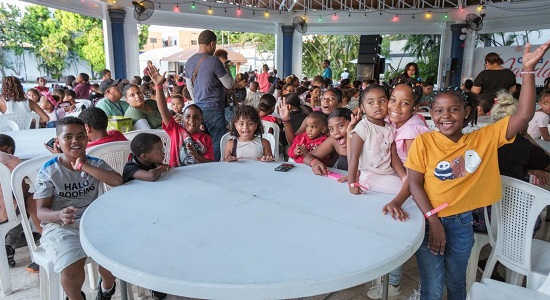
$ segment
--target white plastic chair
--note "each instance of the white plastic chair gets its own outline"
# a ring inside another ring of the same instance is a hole
[[[151,133],[159,136],[161,139],[163,143],[163,149],[165,153],[165,158],[163,162],[163,163],[168,164],[169,164],[170,156],[170,138],[168,134],[162,129],[150,129],[148,130],[137,130],[131,131],[124,133],[125,136],[130,142],[137,134],[142,133]]]
[[[225,133],[220,142],[220,152],[222,156],[222,161],[227,142],[230,140],[235,138],[234,136],[229,133]],[[270,142],[272,153],[275,153],[275,146],[274,146],[276,143],[275,138],[272,134],[268,133],[264,133],[261,138],[264,138]]]
[[[121,141],[117,142],[112,142],[106,143],[91,147],[87,151],[87,155],[93,157],[101,158],[108,164],[118,173],[122,175],[123,169],[128,160],[131,153],[130,146],[131,141]],[[103,184],[105,192],[113,188],[105,183]]]
[[[19,127],[17,123],[12,120],[0,118],[0,132],[17,131],[19,130]]]
[[[54,263],[49,259],[41,245],[37,245],[33,237],[29,218],[21,218],[21,222],[26,239],[27,244],[30,251],[32,260],[41,267],[39,272],[40,282],[40,291],[41,299],[55,300],[59,300],[63,299],[63,293],[60,282],[60,275],[54,271]],[[20,215],[25,216],[27,215],[25,204],[25,200],[22,187],[23,180],[28,177],[32,184],[35,185],[36,176],[41,167],[48,161],[58,156],[57,154],[38,157],[25,161],[18,165],[13,171],[11,177],[11,185],[20,211]],[[93,290],[97,288],[98,277],[97,264],[90,260],[87,261],[90,286]]]
[[[13,201],[11,183],[10,176],[11,178],[11,172],[4,164],[0,164],[0,184],[2,188],[2,193],[8,218],[5,222],[0,224],[0,283],[2,288],[2,292],[4,296],[8,295],[12,293],[12,288],[10,276],[10,272],[7,257],[4,238],[9,231],[21,223],[21,215],[17,216]]]
[[[92,102],[90,100],[86,99],[76,99],[75,101],[76,103],[80,103],[82,107],[83,106],[85,107],[80,109],[81,110],[83,110],[85,108],[90,108],[92,106]]]
[[[544,282],[538,290],[534,290],[486,278],[481,281],[481,283],[474,283],[468,294],[467,299],[472,300],[484,300],[488,299],[511,300],[523,299],[542,300],[550,300],[550,275]]]
[[[274,137],[275,141],[275,145],[272,145],[273,153],[275,160],[279,161],[280,160],[279,139],[280,134],[280,130],[279,126],[275,123],[263,120],[262,119],[262,124],[264,128],[264,132],[266,133],[270,133],[269,131],[271,128],[273,132],[272,134]]]
[[[426,119],[426,123],[427,123],[429,129],[433,131],[439,131],[435,124],[433,120],[430,120]]]
[[[0,115],[0,119],[5,119],[13,121],[17,124],[20,130],[24,130],[31,129],[31,124],[34,118],[35,129],[36,128],[38,128],[40,119],[39,115],[33,112],[29,112],[31,113],[13,113]]]
[[[539,288],[550,272],[550,243],[532,238],[535,223],[542,210],[550,203],[550,192],[523,181],[501,175],[502,181],[502,199],[492,206],[496,214],[497,229],[497,238],[488,260],[482,277],[488,279],[491,275],[497,261],[499,261],[513,273],[509,276],[510,282],[516,285],[521,284],[523,275],[527,276],[527,288],[532,289]]]
[[[487,230],[487,233],[474,232],[474,244],[472,248],[470,257],[468,263],[466,277],[466,287],[468,291],[474,282],[475,282],[477,277],[478,265],[480,253],[482,249],[485,245],[489,244],[494,247],[496,237],[494,235],[496,232],[496,222],[490,222],[488,216],[487,208],[484,208],[485,222]],[[491,211],[491,219],[493,220],[497,217],[493,208]]]

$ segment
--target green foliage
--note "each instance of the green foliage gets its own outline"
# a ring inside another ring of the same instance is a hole
[[[236,45],[236,44],[244,46],[248,43],[254,45],[263,63],[266,63],[266,59],[265,54],[269,54],[274,52],[275,48],[275,36],[271,34],[267,34],[247,32],[225,31],[213,30],[217,37],[217,44],[219,48],[222,44],[227,45]]]
[[[302,39],[303,45],[302,71],[304,76],[312,77],[321,74],[323,70],[321,64],[325,58],[331,61],[330,67],[333,73],[333,81],[338,81],[344,68],[348,68],[352,81],[356,73],[356,64],[350,63],[350,61],[357,58],[358,54],[359,36],[353,35],[349,36],[333,35],[304,35]]]
[[[5,69],[12,69],[16,74],[20,74],[20,70],[22,65],[21,60],[24,48],[23,49],[24,33],[20,29],[19,23],[17,21],[21,16],[20,12],[17,6],[2,3],[0,6],[0,72],[3,77],[5,76]],[[11,59],[4,50],[13,50],[17,58]]]
[[[150,25],[142,24],[138,24],[138,41],[139,49],[143,49],[143,48],[147,43],[149,36],[149,29]]]

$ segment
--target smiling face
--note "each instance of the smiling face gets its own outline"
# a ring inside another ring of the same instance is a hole
[[[316,118],[311,117],[307,117],[305,120],[306,126],[306,133],[309,139],[315,139],[321,136],[321,135],[325,128],[322,121],[321,121]]]
[[[29,90],[27,93],[27,98],[32,101],[36,103],[38,103],[41,97],[41,95],[34,90]]]
[[[350,121],[346,119],[343,117],[333,117],[328,120],[328,126],[330,135],[341,147],[346,148],[347,134],[346,130],[350,122]]]
[[[128,88],[125,95],[126,99],[130,106],[134,107],[135,108],[143,107],[144,103],[144,96],[140,89],[136,86],[131,86],[133,87]]]
[[[339,103],[337,95],[332,91],[328,91],[323,94],[323,95],[321,99],[321,111],[326,115],[330,114],[332,111],[341,106],[341,104]]]
[[[462,130],[464,121],[469,115],[471,108],[464,105],[459,96],[448,93],[444,93],[439,95],[434,101],[431,112],[432,119],[440,132],[451,139],[452,141],[457,142],[462,136]]]
[[[388,110],[388,99],[384,91],[380,88],[376,88],[370,90],[364,94],[361,104],[362,110],[365,114],[369,121],[374,124],[380,125],[384,125],[384,118],[386,117]]]
[[[550,95],[546,95],[539,100],[539,104],[541,108],[541,110],[547,114],[550,114]]]
[[[85,151],[88,140],[86,132],[85,127],[77,124],[68,124],[63,126],[61,132],[57,136],[56,141],[57,147],[63,151],[63,155],[71,159],[75,159],[84,155],[85,155]]]
[[[251,119],[250,118],[240,117],[235,123],[234,125],[237,132],[239,136],[239,140],[247,141],[255,139],[254,138],[254,134],[258,125],[258,124]]]
[[[388,103],[388,116],[391,122],[395,124],[398,129],[413,116],[414,101],[413,97],[414,97],[412,88],[410,86],[403,84],[398,84],[392,92],[391,96]]]
[[[200,111],[196,107],[192,106],[185,108],[183,119],[183,123],[182,124],[186,130],[190,133],[193,133],[198,132],[203,121],[202,115]]]
[[[162,164],[165,157],[165,154],[162,141],[159,141],[154,144],[153,144],[152,148],[149,152],[145,153],[142,154],[140,158],[141,158],[151,163]]]

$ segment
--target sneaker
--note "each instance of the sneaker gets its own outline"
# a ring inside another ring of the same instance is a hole
[[[40,269],[39,265],[38,265],[34,262],[33,262],[27,266],[26,269],[28,272],[33,273],[39,273],[39,269]]]
[[[15,250],[12,246],[8,245],[5,245],[6,252],[7,256],[8,264],[10,268],[14,268],[16,265],[16,263],[14,259],[15,251]]]
[[[103,293],[102,290],[102,280],[100,280],[98,287],[98,291],[97,293],[96,300],[110,300],[113,295],[114,295],[116,288],[116,281],[113,286],[113,287],[110,292],[106,293]]]
[[[166,299],[167,295],[168,294],[156,291],[151,290],[151,292],[153,299],[158,300]]]
[[[383,291],[383,284],[379,284],[373,287],[372,287],[368,290],[367,295],[370,299],[382,299]],[[401,293],[400,285],[394,286],[390,284],[389,283],[388,290],[388,297],[400,295]]]
[[[414,290],[414,293],[408,298],[406,299],[409,300],[420,300],[420,290]]]

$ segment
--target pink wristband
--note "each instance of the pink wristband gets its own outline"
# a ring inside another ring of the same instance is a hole
[[[353,183],[349,183],[349,187],[359,187],[365,190],[368,190],[368,188],[364,186],[357,182]]]
[[[77,172],[78,171],[81,171],[82,169],[82,167],[84,163],[82,160],[76,167]]]
[[[443,204],[436,208],[426,213],[425,214],[425,218],[427,219],[431,216],[437,213],[448,206],[448,203],[443,203]]]
[[[155,85],[155,89],[163,89],[164,88],[163,85]]]

